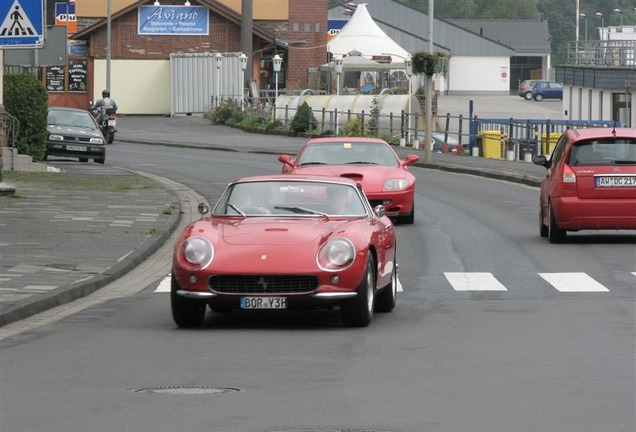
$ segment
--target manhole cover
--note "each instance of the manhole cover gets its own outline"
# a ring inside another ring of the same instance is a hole
[[[149,387],[132,389],[128,390],[134,393],[154,393],[163,394],[186,395],[215,394],[218,394],[234,392],[240,392],[242,389],[229,387],[211,386],[159,386],[157,387]]]

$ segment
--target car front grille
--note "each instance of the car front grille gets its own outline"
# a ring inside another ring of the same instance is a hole
[[[305,294],[313,292],[318,288],[318,277],[306,275],[219,275],[209,277],[208,282],[210,289],[214,292],[228,294]]]
[[[91,137],[80,137],[67,135],[63,135],[63,141],[65,142],[78,143],[90,143],[90,141]]]

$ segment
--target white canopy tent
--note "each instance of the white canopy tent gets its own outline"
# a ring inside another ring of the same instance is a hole
[[[403,63],[405,58],[411,58],[410,54],[388,36],[374,21],[369,13],[365,4],[358,4],[355,11],[347,24],[341,29],[339,33],[328,42],[328,51],[333,55],[346,55],[351,52],[358,51],[362,56],[370,59],[374,56],[391,56],[391,63]]]

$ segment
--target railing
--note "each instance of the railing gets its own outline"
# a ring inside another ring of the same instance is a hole
[[[0,114],[4,119],[4,134],[6,145],[7,147],[14,148],[16,144],[19,132],[19,123],[18,119],[14,117],[5,111],[3,109]]]
[[[632,40],[603,40],[601,41],[572,42],[568,42],[568,49],[567,64],[577,66],[610,67],[619,67],[636,68],[636,41]]]

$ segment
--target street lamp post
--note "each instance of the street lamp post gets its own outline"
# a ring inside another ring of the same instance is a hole
[[[620,30],[622,33],[623,29],[623,14],[622,10],[618,8],[614,8],[612,12],[620,15]]]
[[[273,58],[273,68],[275,75],[275,88],[274,111],[274,120],[276,120],[276,113],[278,93],[278,77],[281,67],[282,59],[277,53]]]
[[[604,40],[604,17],[603,13],[599,12],[596,12],[595,15],[596,16],[601,18],[601,32],[600,39],[603,40]]]
[[[240,66],[241,68],[240,89],[241,105],[241,110],[243,107],[244,96],[245,80],[245,76],[244,78],[246,68],[247,66],[248,57],[243,53],[241,53],[239,57]]]
[[[216,99],[215,108],[218,107],[219,102],[220,90],[220,71],[223,59],[223,57],[220,53],[216,53],[214,57],[217,70],[216,85]]]
[[[411,81],[412,73],[412,59],[405,59],[404,62],[405,69],[405,73],[408,78],[408,102],[407,125],[407,138],[410,143],[411,131],[411,117],[412,105],[411,101],[412,97],[412,85]]]
[[[588,32],[587,21],[587,17],[585,13],[581,13],[580,12],[579,17],[584,19],[584,40],[587,44],[588,38]]]
[[[342,71],[343,67],[343,60],[342,56],[336,56],[333,61],[334,63],[334,67],[337,77],[337,98],[336,100],[337,104],[335,114],[335,130],[337,136],[339,133],[339,121],[338,117],[339,109],[339,105],[340,83],[340,75]]]

